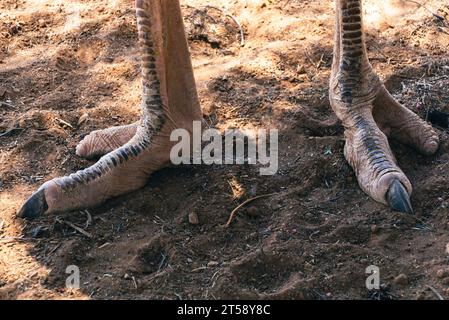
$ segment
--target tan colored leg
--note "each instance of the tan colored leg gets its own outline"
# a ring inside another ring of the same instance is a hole
[[[144,186],[152,173],[168,165],[170,152],[173,143],[168,140],[173,129],[183,128],[191,131],[194,120],[201,120],[202,116],[199,105],[180,7],[178,0],[136,0],[136,6],[141,54],[142,78],[142,116],[137,126],[126,129],[127,134],[110,144],[107,148],[119,147],[104,156],[94,165],[69,176],[54,179],[45,183],[26,202],[18,214],[23,217],[33,218],[45,213],[64,211],[95,206],[101,204],[110,198],[134,191]],[[84,150],[81,143],[78,152],[82,154]],[[131,139],[128,134],[131,130],[135,131]],[[119,133],[121,129],[110,129]],[[84,146],[88,145],[89,140],[85,140]],[[95,133],[98,137],[103,133]],[[124,145],[118,146],[124,141]]]
[[[344,151],[346,158],[355,171],[360,187],[376,201],[387,204],[396,210],[412,213],[410,198],[412,191],[411,183],[399,167],[391,150],[386,135],[392,136],[402,142],[413,146],[419,151],[427,155],[435,153],[438,148],[438,136],[432,128],[411,111],[402,106],[393,99],[372,69],[367,57],[363,28],[361,0],[336,0],[336,24],[333,67],[330,85],[330,100],[333,109],[344,125],[346,142]]]
[[[76,154],[80,157],[91,159],[100,157],[122,146],[130,140],[136,133],[139,123],[132,123],[134,124],[112,127],[106,129],[93,131],[88,135],[77,145]]]

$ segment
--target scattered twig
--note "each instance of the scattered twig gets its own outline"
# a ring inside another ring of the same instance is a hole
[[[55,252],[55,251],[59,249],[59,248],[62,244],[63,243],[59,243],[57,244],[53,247],[54,248],[50,250],[49,254],[51,254]]]
[[[72,129],[74,129],[74,127],[69,123],[59,118],[56,118],[56,120],[62,124],[67,126],[71,128]]]
[[[40,239],[31,238],[17,237],[3,237],[5,238],[0,238],[0,243],[18,242],[36,241],[39,241]]]
[[[65,224],[70,227],[82,234],[89,238],[93,238],[93,235],[83,229],[68,221],[64,221],[64,220],[57,219],[58,222]]]
[[[417,1],[411,0],[404,0],[407,2],[413,3],[417,5],[422,8],[423,8],[430,13],[434,17],[442,23],[444,27],[448,27],[446,22],[445,18],[437,14],[432,11],[427,7],[421,3]]]
[[[112,245],[108,242],[105,243],[98,247],[98,249],[102,249],[110,245]]]
[[[65,164],[70,158],[70,156],[68,156],[61,162],[61,166]]]
[[[161,252],[162,258],[160,262],[158,268],[158,272],[157,270],[158,274],[161,270],[166,260],[166,256],[162,253]]]
[[[0,137],[6,136],[15,131],[21,131],[25,129],[22,128],[12,128],[2,133],[0,133]]]
[[[428,230],[429,231],[433,231],[435,230],[431,227],[421,219],[415,216],[410,216],[410,218],[415,219],[413,220],[420,222],[423,227],[423,228]]]
[[[436,289],[429,285],[426,286],[437,296],[439,300],[445,300],[442,296]]]
[[[194,273],[204,270],[208,269],[207,268],[206,266],[201,266],[203,267],[199,267],[191,270],[192,273]]]
[[[183,300],[182,296],[179,294],[175,292],[176,293],[174,293],[176,297],[180,300]]]
[[[278,193],[273,193],[271,194],[263,195],[252,198],[249,199],[245,201],[237,207],[231,212],[230,216],[226,225],[226,227],[229,227],[231,223],[239,209],[240,209],[246,205],[256,200],[261,198],[270,197],[275,195]]]
[[[241,38],[240,44],[242,47],[245,46],[245,38],[244,31],[242,26],[236,18],[232,15],[223,11],[223,10],[217,7],[209,5],[208,5],[204,8],[209,9],[214,9],[222,13],[223,14],[227,17],[231,18],[238,27],[240,32],[240,40]]]
[[[324,52],[321,56],[319,61],[316,65],[316,69],[318,70],[321,66],[321,64],[325,61],[323,60],[324,56]]]
[[[243,28],[239,22],[233,15],[227,14],[227,16],[231,18],[236,24],[238,27],[239,28],[241,41],[240,42],[241,47],[245,46],[245,37]]]
[[[0,106],[6,106],[6,107],[14,109],[16,107],[12,104],[4,101],[0,101]]]
[[[88,210],[84,210],[85,214],[86,212],[87,218],[85,226],[86,230],[92,223],[92,217],[89,211]]]
[[[313,237],[314,236],[320,233],[320,230],[317,230],[315,231],[309,235],[309,240],[312,241],[314,240],[312,239]]]

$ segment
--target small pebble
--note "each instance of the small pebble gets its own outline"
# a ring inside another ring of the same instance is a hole
[[[210,261],[207,265],[207,267],[212,268],[217,266],[220,264],[216,261]]]
[[[297,70],[298,74],[305,74],[306,72],[306,70],[304,66],[302,65],[301,65],[297,67]]]
[[[416,299],[417,300],[426,300],[426,296],[424,292],[419,292],[418,294],[417,292]]]
[[[408,278],[405,274],[401,274],[399,275],[393,280],[394,284],[403,286],[408,284]]]
[[[79,126],[85,122],[88,118],[88,114],[87,113],[83,113],[80,117],[77,124],[79,125],[77,126]]]
[[[38,23],[40,27],[45,27],[46,25],[46,21],[44,19],[40,19],[39,18]]]
[[[449,274],[448,270],[440,269],[436,272],[436,276],[440,279],[442,279],[448,276]]]
[[[198,225],[199,224],[199,220],[198,216],[195,212],[191,212],[190,214],[189,212],[189,223],[194,225]]]

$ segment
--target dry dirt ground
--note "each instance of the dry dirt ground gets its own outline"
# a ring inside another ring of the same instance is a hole
[[[257,166],[188,166],[165,169],[155,174],[144,189],[108,202],[99,208],[44,217],[31,223],[14,217],[24,200],[46,180],[89,166],[91,162],[75,157],[75,145],[90,131],[137,120],[140,83],[133,0],[0,0],[0,298],[21,299],[136,299],[219,299],[223,298],[280,299],[426,299],[449,298],[449,141],[447,121],[435,111],[449,111],[449,7],[446,1],[425,1],[427,9],[406,1],[366,1],[368,49],[372,64],[395,96],[408,107],[436,124],[443,145],[434,157],[422,157],[410,148],[391,142],[398,161],[414,185],[413,203],[416,218],[396,213],[370,199],[358,187],[354,174],[343,158],[343,130],[329,107],[327,86],[332,56],[333,0],[223,0],[216,5],[223,11],[206,7],[210,0],[182,0],[182,5],[204,117],[210,126],[218,128],[278,128],[280,133],[280,169],[274,177],[260,177]],[[380,267],[381,290],[367,291],[365,269],[370,265]],[[66,269],[70,264],[80,267],[81,289],[65,289]],[[277,195],[257,200],[239,211],[230,228],[224,228],[231,211],[248,198],[273,193]],[[242,46],[238,26],[229,13],[243,26],[246,45]],[[72,223],[88,232],[82,235],[64,222]],[[196,213],[200,224],[190,224],[188,215]]]

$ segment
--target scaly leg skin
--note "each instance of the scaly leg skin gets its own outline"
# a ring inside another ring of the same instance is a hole
[[[413,213],[410,198],[412,191],[411,183],[398,166],[388,143],[387,136],[394,138],[403,143],[411,146],[423,154],[428,155],[434,154],[438,150],[439,141],[436,132],[424,121],[411,111],[398,103],[388,92],[372,68],[367,57],[363,28],[361,0],[336,0],[336,21],[333,65],[330,83],[330,100],[332,108],[342,122],[345,129],[345,136],[346,142],[344,150],[345,157],[355,171],[360,187],[376,201],[389,205],[395,210],[408,213]]]
[[[127,129],[122,127],[110,129],[106,134],[120,134],[121,130],[124,137],[119,137],[109,144],[99,146],[100,142],[93,142],[95,136],[101,137],[104,132],[99,132],[82,142],[78,148],[78,154],[88,157],[115,149],[101,158],[98,162],[91,167],[65,177],[57,178],[45,183],[28,199],[19,212],[19,216],[26,218],[34,218],[44,213],[60,212],[97,206],[109,199],[142,188],[147,182],[152,173],[170,164],[170,150],[175,142],[170,142],[170,134],[174,129],[181,128],[192,131],[193,123],[202,119],[182,18],[179,0],[136,0],[136,9],[141,55],[142,79],[142,116],[137,125],[131,125]],[[116,148],[123,141],[124,145]]]
[[[132,123],[134,124],[112,127],[106,129],[93,131],[88,135],[77,145],[76,150],[77,156],[87,159],[92,159],[100,157],[122,146],[129,141],[136,133],[139,123]]]

